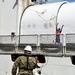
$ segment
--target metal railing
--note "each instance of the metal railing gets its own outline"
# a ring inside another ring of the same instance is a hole
[[[54,34],[41,34],[39,35],[21,35],[20,38],[20,43],[18,42],[19,38],[19,36],[15,36],[13,37],[10,35],[1,35],[0,38],[0,53],[3,53],[1,52],[6,53],[8,53],[6,52],[11,53],[16,52],[16,49],[19,49],[19,52],[22,52],[24,47],[27,45],[31,45],[33,49],[33,53],[37,53],[35,54],[40,53],[41,53],[45,55],[56,55],[56,56],[60,55],[61,57],[62,53],[63,49],[62,51],[63,39],[63,35],[60,35],[60,37],[61,41],[60,39],[61,44],[56,44],[56,35]]]
[[[0,35],[0,45],[1,43],[4,44],[16,44],[14,43],[23,44],[37,44],[35,45],[40,46],[40,43],[42,43],[46,44],[44,43],[48,44],[52,44],[56,43],[56,35],[54,34],[41,34],[39,35],[21,35],[20,38],[20,43],[18,43],[19,37],[20,36],[16,36],[12,37],[11,35]],[[63,43],[63,34],[61,34],[60,37],[60,42]]]
[[[40,53],[45,54],[43,55],[58,56],[68,56],[75,55],[75,34],[66,34],[64,39],[64,35],[62,33],[60,36],[60,43],[56,43],[56,35],[54,34],[42,34],[38,35],[34,34],[36,35],[20,35],[20,43],[18,42],[19,38],[19,36],[14,36],[14,37],[10,35],[0,35],[0,53],[15,53],[18,48],[19,50],[17,51],[22,52],[23,52],[23,48],[27,45],[31,45],[33,49],[33,53],[37,54]],[[63,44],[65,43],[65,47]],[[65,38],[65,41],[64,40]]]
[[[66,41],[65,54],[67,56],[73,56],[74,55],[75,57],[75,34],[73,33],[71,34],[66,34],[66,40],[64,41]]]

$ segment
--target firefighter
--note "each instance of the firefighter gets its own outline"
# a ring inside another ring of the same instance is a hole
[[[16,73],[17,75],[33,75],[33,70],[35,67],[37,63],[35,57],[28,56],[30,57],[26,56],[19,56],[15,61],[12,68],[12,75],[16,75]],[[25,55],[30,54],[31,54],[32,50],[31,45],[30,47],[29,45],[25,47],[24,50],[24,54],[27,54]],[[17,67],[18,69],[19,67],[18,74],[17,73]]]

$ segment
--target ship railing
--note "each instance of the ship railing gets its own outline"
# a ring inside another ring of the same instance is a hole
[[[31,45],[33,50],[32,53],[35,54],[42,54],[50,56],[71,56],[75,55],[75,34],[67,34],[65,35],[61,34],[60,37],[60,43],[57,43],[56,40],[56,35],[54,34],[42,34],[38,35],[36,34],[32,35],[33,34],[29,35],[20,35],[20,39],[19,40],[19,36],[14,35],[16,36],[6,35],[0,35],[0,53],[6,53],[4,54],[9,53],[11,54],[12,53],[20,52],[19,53],[23,52],[24,47],[28,45]]]

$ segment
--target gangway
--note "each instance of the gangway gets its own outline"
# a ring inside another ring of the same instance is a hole
[[[66,34],[65,38],[65,42],[64,39],[64,35],[62,33],[60,36],[60,43],[56,43],[56,35],[54,34],[42,34],[38,35],[34,34],[36,35],[20,35],[20,42],[18,45],[19,36],[15,36],[13,37],[10,35],[1,35],[0,38],[0,53],[16,53],[16,47],[18,47],[19,51],[19,52],[23,52],[24,47],[27,45],[31,45],[33,49],[33,54],[39,54],[40,53],[45,55],[54,56],[74,56],[75,54],[75,39],[74,41],[75,37],[75,34]],[[63,44],[65,43],[65,47]]]
[[[18,44],[19,36],[15,36],[13,37],[10,35],[2,36],[4,35],[0,36],[0,53],[16,53],[16,49],[18,49],[16,47],[18,47],[19,50],[17,51],[22,52],[23,52],[24,47],[27,45],[31,45],[33,49],[33,52],[31,53],[36,54],[40,54],[54,56],[62,56],[63,54],[63,35],[61,35],[60,39],[61,37],[61,43],[56,43],[56,35],[54,34],[42,34],[38,35],[34,34],[36,35],[20,35],[20,44],[19,42]]]

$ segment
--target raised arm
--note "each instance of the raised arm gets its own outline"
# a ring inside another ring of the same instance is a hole
[[[62,25],[61,30],[62,31],[64,25]]]
[[[58,28],[58,24],[60,23],[57,23],[56,26],[56,31]]]

